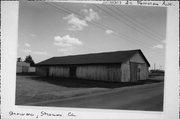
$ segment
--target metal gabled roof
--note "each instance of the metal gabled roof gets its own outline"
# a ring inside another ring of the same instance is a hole
[[[128,60],[129,59],[135,54],[138,52],[140,53],[140,54],[148,65],[149,66],[150,66],[149,62],[147,60],[140,49],[135,50],[120,51],[110,52],[96,53],[88,54],[74,55],[58,57],[53,57],[49,59],[43,61],[36,64],[37,66],[52,65],[72,65],[89,64],[96,64],[113,63],[121,63]]]

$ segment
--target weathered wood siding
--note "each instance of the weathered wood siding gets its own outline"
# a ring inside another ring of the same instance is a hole
[[[149,74],[148,67],[146,64],[139,64],[140,72],[140,80],[144,80],[147,79]]]
[[[144,60],[142,56],[138,53],[135,54],[135,55],[125,62],[124,62],[121,64],[102,64],[97,65],[93,64],[89,65],[82,65],[56,66],[43,66],[37,67],[36,71],[39,75],[44,76],[58,77],[77,78],[95,80],[109,81],[116,82],[128,82],[132,81],[133,82],[139,80],[143,80],[147,79],[148,75],[148,65]],[[133,62],[134,64],[134,70],[131,69]],[[135,80],[132,80],[133,76],[137,76],[135,78]],[[133,75],[132,75],[132,72],[137,74]]]
[[[131,62],[140,63],[144,63],[145,64],[146,63],[142,57],[139,53],[137,53],[132,57],[131,57],[129,61]]]
[[[39,66],[41,67],[36,67],[36,74],[40,75],[41,76],[48,76],[49,68],[45,66]]]
[[[120,65],[113,65],[115,66],[109,65],[110,66],[102,65],[96,65],[92,66],[94,65],[90,65],[88,66],[78,66],[76,70],[76,77],[79,78],[85,79],[96,80],[108,81],[121,82],[121,70]]]
[[[69,67],[65,66],[53,66],[49,67],[49,76],[54,77],[70,77],[69,72]]]
[[[138,72],[137,76],[140,75],[138,79],[139,80],[143,80],[147,79],[148,75],[148,65],[147,64],[139,53],[137,53],[132,57],[130,58],[129,63],[132,62],[133,63],[137,63],[138,65],[138,69],[137,69],[138,71],[137,74]]]
[[[125,63],[121,64],[121,68],[122,72],[121,81],[124,82],[129,82],[130,80],[130,66],[129,62],[123,62]]]
[[[139,64],[134,62],[130,62],[130,82],[138,82],[136,81],[140,80],[140,72],[139,67],[138,69]]]

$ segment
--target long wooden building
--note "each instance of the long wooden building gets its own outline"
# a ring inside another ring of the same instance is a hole
[[[139,50],[118,51],[114,52],[108,52],[89,54],[79,55],[75,55],[59,57],[53,57],[37,64],[36,65],[36,73],[41,76],[56,77],[77,78],[81,79],[98,80],[106,81],[119,82],[135,82],[139,80],[143,80],[147,79],[148,75],[148,70],[150,65],[146,58],[143,54],[141,50],[137,49]]]

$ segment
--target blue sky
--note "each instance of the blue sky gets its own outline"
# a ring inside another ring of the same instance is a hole
[[[20,2],[19,13],[19,24],[18,47],[18,57],[24,59],[26,55],[31,55],[36,63],[51,57],[58,56],[62,56],[71,55],[113,51],[126,50],[141,49],[150,63],[153,68],[155,63],[157,68],[164,68],[165,58],[165,48],[166,15],[166,8],[160,7],[126,6],[98,5],[90,4],[68,3],[54,3],[32,2]]]

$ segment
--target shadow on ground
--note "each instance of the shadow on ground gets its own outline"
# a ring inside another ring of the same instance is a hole
[[[155,83],[162,82],[162,80],[150,79],[142,81],[134,82],[115,82],[105,81],[89,80],[82,79],[70,78],[72,79],[68,78],[58,78],[46,77],[32,76],[34,77],[29,79],[36,80],[46,82],[52,84],[66,87],[75,88],[92,88],[96,87],[103,88],[114,88],[130,86],[139,85],[147,84],[151,83]],[[29,76],[30,77],[33,75]]]

